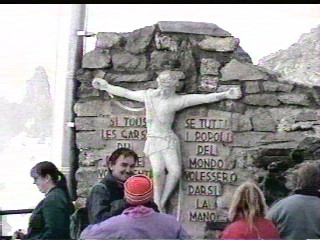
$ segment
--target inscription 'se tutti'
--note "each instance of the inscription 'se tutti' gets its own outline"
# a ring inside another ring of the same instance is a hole
[[[225,119],[221,119],[205,118],[199,118],[197,119],[193,118],[189,118],[185,120],[185,128],[188,129],[229,129],[230,127],[229,120]]]

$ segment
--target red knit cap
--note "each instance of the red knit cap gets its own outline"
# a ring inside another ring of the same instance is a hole
[[[141,174],[137,174],[137,175],[132,176],[127,179],[124,184],[125,196],[126,201],[131,204],[134,205],[139,205],[144,204],[152,200],[153,196],[153,184],[151,179],[145,175]]]

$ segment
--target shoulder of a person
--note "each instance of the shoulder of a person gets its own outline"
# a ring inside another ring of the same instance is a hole
[[[60,202],[65,202],[67,198],[66,199],[66,195],[62,189],[58,188],[54,189],[46,196],[46,197],[43,202],[44,207],[45,206],[54,204],[52,205],[54,205]]]
[[[287,207],[289,205],[295,204],[296,202],[300,202],[302,200],[301,197],[303,195],[295,194],[293,195],[291,195],[284,198],[275,203],[271,206],[271,209],[274,209],[283,207]]]
[[[223,239],[230,238],[238,238],[242,237],[243,230],[247,228],[248,226],[248,224],[243,220],[238,220],[228,225],[223,231],[221,235],[221,238],[225,238]]]
[[[66,198],[66,194],[65,193],[62,189],[57,187],[57,188],[54,189],[50,192],[49,192],[44,201],[45,203],[47,202],[56,201],[61,199],[65,199]]]
[[[225,228],[227,230],[225,231],[229,231],[236,230],[246,228],[248,227],[248,223],[244,220],[237,220],[235,221],[230,224]]]
[[[166,213],[156,212],[155,210],[154,214],[156,214],[156,215],[160,217],[158,218],[162,218],[162,220],[167,222],[180,224],[180,222],[176,220],[176,217],[172,215]]]
[[[107,185],[104,183],[100,181],[101,182],[96,183],[92,186],[91,191],[95,191],[93,192],[104,190],[102,191],[107,190]]]

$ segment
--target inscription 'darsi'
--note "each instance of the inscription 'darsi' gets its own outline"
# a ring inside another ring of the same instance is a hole
[[[230,130],[230,122],[228,119],[218,118],[189,118],[185,120],[185,131],[183,136],[185,143],[189,144],[196,143],[195,150],[192,155],[187,156],[186,168],[183,175],[183,179],[185,182],[185,193],[189,196],[190,200],[194,199],[194,210],[191,205],[187,218],[191,222],[204,222],[221,220],[215,211],[217,198],[223,194],[223,184],[236,182],[238,178],[237,174],[233,171],[230,170],[234,168],[234,162],[225,160],[221,153],[226,149],[223,143],[228,143],[233,141],[233,134]]]

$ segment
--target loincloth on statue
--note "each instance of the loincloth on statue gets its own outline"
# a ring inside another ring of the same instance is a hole
[[[169,133],[165,135],[161,135],[147,134],[147,139],[144,148],[144,153],[145,153],[147,157],[154,153],[165,150],[172,149],[179,151],[180,149],[180,142],[178,137],[173,133]]]

